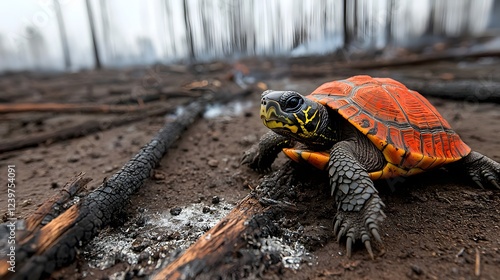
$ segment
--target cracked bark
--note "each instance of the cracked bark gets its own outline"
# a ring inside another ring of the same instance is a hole
[[[16,253],[16,272],[11,274],[3,264],[0,268],[0,277],[14,279],[38,279],[51,274],[55,269],[71,263],[75,258],[78,248],[92,239],[102,228],[111,223],[115,214],[120,212],[123,206],[127,204],[131,194],[138,190],[145,182],[168,149],[177,139],[181,134],[203,111],[207,102],[206,98],[201,98],[186,107],[180,115],[173,122],[166,124],[152,140],[146,145],[128,162],[122,168],[99,187],[63,213],[35,232],[20,244],[17,244]],[[6,265],[7,258],[3,257],[0,262]],[[20,260],[25,260],[21,264]]]

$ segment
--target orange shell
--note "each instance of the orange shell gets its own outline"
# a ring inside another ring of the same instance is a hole
[[[469,154],[471,150],[451,128],[449,124],[427,100],[417,92],[410,90],[397,81],[387,78],[373,78],[369,76],[355,76],[345,80],[329,82],[322,85],[306,97],[320,103],[336,111],[370,139],[383,153],[388,163],[383,169],[369,174],[373,179],[388,178],[398,176],[406,176],[414,174],[452,162],[456,161]],[[306,160],[314,158],[314,166],[326,166],[328,157],[321,165],[321,158],[325,159],[324,155],[312,156],[308,153]],[[292,148],[287,154],[292,157],[294,153]]]

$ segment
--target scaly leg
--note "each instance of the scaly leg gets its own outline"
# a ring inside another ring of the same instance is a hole
[[[355,156],[353,145],[354,143],[347,141],[342,141],[334,145],[331,152],[328,167],[332,195],[334,195],[337,203],[337,213],[334,220],[334,231],[337,236],[337,241],[346,236],[346,249],[348,257],[351,257],[352,248],[352,244],[359,240],[364,244],[372,259],[374,258],[371,243],[373,239],[382,243],[379,232],[379,224],[384,220],[385,216],[382,210],[383,204],[373,183],[365,169]]]

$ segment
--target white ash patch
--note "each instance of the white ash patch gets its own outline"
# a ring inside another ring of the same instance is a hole
[[[169,210],[161,213],[149,213],[145,210],[129,220],[126,224],[116,229],[109,228],[103,231],[84,248],[83,255],[91,267],[103,270],[111,267],[119,262],[123,262],[133,266],[147,275],[146,267],[153,269],[159,266],[161,260],[171,256],[173,257],[186,249],[215,224],[230,212],[234,205],[221,201],[217,204],[206,205],[199,203],[183,207],[179,215],[172,215]]]
[[[130,264],[137,264],[138,255],[130,251],[131,245],[134,240],[133,238],[128,237],[122,233],[111,233],[104,236],[99,236],[93,239],[85,249],[86,251],[91,250],[88,252],[84,252],[84,256],[89,259],[89,266],[94,268],[105,269],[115,265],[117,261],[122,262],[126,262]]]
[[[211,119],[222,116],[239,116],[243,114],[246,110],[252,107],[252,101],[244,101],[238,100],[240,101],[233,101],[226,104],[216,104],[208,106],[208,107],[204,113],[203,117],[207,119]]]
[[[279,252],[283,266],[290,269],[298,270],[302,263],[306,263],[309,265],[313,265],[314,259],[315,257],[307,251],[304,245],[297,241],[287,244],[283,238],[271,237],[261,239],[261,243],[260,251],[263,253],[275,252]]]
[[[212,204],[209,206],[202,204],[193,204],[187,207],[183,208],[179,215],[172,215],[169,210],[161,214],[157,213],[152,215],[151,219],[146,222],[147,225],[154,225],[158,227],[166,228],[170,231],[183,231],[195,229],[201,233],[200,236],[209,229],[217,224],[219,220],[226,216],[234,206],[221,200],[221,202],[217,204]],[[209,212],[203,209],[207,207],[211,208]]]

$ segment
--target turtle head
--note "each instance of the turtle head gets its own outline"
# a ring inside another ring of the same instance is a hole
[[[321,104],[307,98],[294,91],[276,91],[268,90],[262,93],[260,115],[264,125],[279,134],[297,139],[298,141],[306,144],[319,145],[331,144],[333,140],[329,120],[328,113],[325,107]]]

